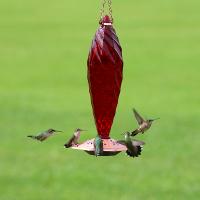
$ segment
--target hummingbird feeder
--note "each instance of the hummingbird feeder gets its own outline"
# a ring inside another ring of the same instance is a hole
[[[98,134],[103,141],[103,152],[102,156],[115,155],[121,152],[127,150],[126,146],[119,143],[115,140],[110,138],[110,132],[115,114],[118,102],[121,86],[123,75],[123,68],[122,49],[115,31],[113,27],[113,21],[111,5],[111,0],[104,0],[102,6],[101,13],[101,17],[99,23],[100,27],[97,29],[96,33],[92,42],[91,48],[89,52],[87,63],[88,71],[87,76],[89,85],[89,89],[91,101],[96,127]],[[72,149],[83,150],[92,155],[94,155],[94,138],[77,145],[73,145]],[[105,15],[105,7],[107,1],[109,10],[107,15]]]

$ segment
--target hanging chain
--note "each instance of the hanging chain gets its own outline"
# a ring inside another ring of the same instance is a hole
[[[113,22],[112,11],[112,1],[110,0],[108,0],[109,14],[111,18],[111,22]]]
[[[108,11],[112,22],[113,22],[112,11],[112,0],[102,0],[102,7],[100,11],[100,15],[101,19],[102,19],[105,13],[105,7],[107,1],[108,4]]]
[[[102,0],[102,7],[100,11],[100,16],[102,20],[103,17],[105,8],[106,0]]]

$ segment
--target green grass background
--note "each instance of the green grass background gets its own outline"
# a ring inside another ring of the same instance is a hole
[[[91,107],[86,75],[87,71],[86,64],[87,57],[93,36],[98,26],[100,1],[88,0],[82,1],[56,0],[0,0],[0,152],[0,200],[52,200],[56,199],[65,200],[107,199],[112,200],[134,200],[143,199],[151,200],[200,199],[200,193],[200,91],[200,14],[199,10],[200,0],[169,0],[165,1],[153,0],[113,0],[114,25],[123,48],[124,64],[124,78],[117,111],[111,134],[112,138],[121,138],[121,133],[126,130],[131,130],[136,127],[136,123],[130,109],[135,106],[145,117],[161,117],[146,134],[138,137],[146,142],[143,152],[141,157],[134,159],[128,158],[122,153],[114,157],[92,157],[81,151],[65,150],[63,145],[74,129],[78,127],[90,130],[81,137],[82,141],[94,137],[96,133]],[[35,133],[50,127],[63,130],[66,132],[51,138],[43,143],[38,143],[27,138],[26,134]]]

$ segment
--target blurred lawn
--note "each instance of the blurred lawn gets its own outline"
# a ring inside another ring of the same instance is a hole
[[[135,107],[147,117],[161,117],[147,134],[137,137],[147,142],[141,157],[137,159],[129,159],[122,153],[115,157],[92,157],[83,152],[63,149],[64,142],[76,127],[84,128],[89,130],[82,138],[82,140],[96,136],[96,131],[93,120],[86,76],[87,71],[86,64],[87,57],[92,38],[98,26],[99,8],[99,1],[89,0],[82,1],[12,0],[0,0],[0,126],[1,130],[0,139],[0,200],[7,200],[65,200],[71,199],[80,200],[94,199],[99,200],[105,199],[114,200],[134,200],[143,199],[151,200],[200,199],[200,134],[199,130],[200,110],[200,15],[199,11],[200,1],[194,0],[171,0],[165,1],[153,0],[149,1],[117,0],[113,1],[114,25],[123,48],[124,64],[124,79],[117,112],[111,133],[113,138],[120,138],[123,131],[135,128],[136,124],[131,112],[131,108]],[[60,129],[67,132],[51,138],[42,144],[33,141],[26,138],[26,134],[35,133],[50,127]]]

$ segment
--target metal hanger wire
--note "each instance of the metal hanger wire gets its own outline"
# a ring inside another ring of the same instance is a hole
[[[112,0],[101,0],[102,8],[101,6],[100,15],[101,20],[102,19],[106,13],[106,2],[108,6],[108,12],[107,10],[109,17],[110,15],[111,21],[112,22],[113,22],[112,9]]]

